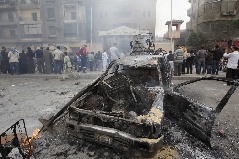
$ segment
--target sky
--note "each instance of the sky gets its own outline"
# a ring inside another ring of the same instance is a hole
[[[170,21],[171,19],[171,0],[157,0],[156,11],[157,9],[156,18],[156,35],[163,36],[163,34],[167,32],[168,29],[166,25],[165,26],[166,21]],[[184,20],[184,22],[181,26],[181,29],[186,29],[186,24],[190,19],[187,15],[187,11],[191,6],[191,4],[187,1],[189,0],[172,0],[173,6],[173,19],[178,20]]]

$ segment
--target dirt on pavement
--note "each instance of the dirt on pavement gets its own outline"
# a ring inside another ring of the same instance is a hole
[[[95,77],[85,79],[71,80],[62,81],[58,78],[5,78],[0,78],[0,132],[3,132],[19,119],[25,119],[28,134],[32,133],[34,129],[41,128],[42,124],[37,120],[42,116],[49,116],[55,114],[59,110],[81,89],[88,84],[91,83]],[[168,124],[164,127],[165,143],[166,145],[173,146],[180,154],[181,158],[239,158],[238,148],[239,146],[238,121],[239,107],[238,100],[239,90],[237,89],[224,109],[216,120],[214,126],[212,141],[214,149],[209,148],[176,125],[166,120]],[[126,153],[103,146],[90,143],[80,140],[72,139],[67,137],[67,132],[61,129],[64,124],[63,122],[56,126],[58,130],[56,134],[52,135],[47,132],[43,133],[41,138],[35,141],[36,147],[37,158],[41,159],[46,158],[52,159],[67,158],[81,158],[85,159],[92,158],[133,158],[131,153]],[[222,97],[222,96],[229,88],[222,83],[200,82],[196,84],[184,86],[181,90],[188,96],[197,100],[202,101],[207,105],[214,107]],[[225,136],[221,137],[216,133],[222,129],[225,131]],[[174,83],[179,83],[182,81],[174,81]]]

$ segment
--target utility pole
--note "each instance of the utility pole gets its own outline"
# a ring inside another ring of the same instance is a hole
[[[171,31],[170,29],[171,33],[171,38],[170,36],[171,42],[170,41],[171,46],[171,51],[174,52],[173,41],[172,37],[173,33],[172,24],[172,7],[173,9],[172,4],[172,0],[171,1],[171,22],[170,27],[171,25]]]
[[[92,12],[93,14],[92,7],[92,0],[91,1],[90,5],[91,4],[90,8],[91,6],[91,52],[92,50],[93,46],[92,48],[93,44],[92,45],[93,41],[92,43],[93,39],[92,41],[93,37],[93,32],[92,34],[93,28],[93,23],[92,25],[93,21],[93,17]]]

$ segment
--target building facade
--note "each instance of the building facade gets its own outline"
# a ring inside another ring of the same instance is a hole
[[[84,1],[82,0],[42,0],[41,9],[42,20],[45,22],[41,24],[44,31],[43,34],[43,46],[53,45],[54,46],[58,45],[62,46],[66,46],[71,48],[78,47],[84,44],[86,39],[85,34],[86,23],[85,16],[85,8]]]
[[[18,6],[16,2],[17,1],[4,1],[0,2],[0,43],[7,46],[7,44],[11,43],[16,44],[20,39],[19,23]]]
[[[230,38],[234,38],[239,37],[239,34],[234,37],[228,37],[230,33],[228,22],[232,20],[238,20],[239,18],[239,1],[237,0],[189,0],[189,3],[191,3],[191,8],[187,10],[187,14],[190,18],[190,21],[186,24],[186,28],[190,31],[206,33],[214,33],[220,35],[221,39],[218,40],[229,40]]]
[[[7,48],[16,47],[19,49],[24,49],[30,45],[33,49],[40,46],[54,46],[59,45],[77,49],[85,44],[90,45],[92,44],[101,50],[104,48],[98,46],[102,45],[103,39],[97,35],[101,31],[105,31],[120,27],[128,27],[134,29],[149,30],[153,36],[155,35],[156,15],[156,0],[108,0],[0,0],[0,46],[6,46]]]

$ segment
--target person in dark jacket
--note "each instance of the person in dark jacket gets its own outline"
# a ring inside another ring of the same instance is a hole
[[[51,74],[53,69],[52,65],[53,63],[53,57],[52,53],[49,48],[48,46],[44,52],[44,56],[45,68],[45,73],[47,74]]]
[[[197,55],[197,68],[196,73],[199,75],[201,72],[201,68],[203,69],[202,72],[203,76],[204,75],[206,71],[205,68],[205,62],[207,55],[207,51],[206,51],[204,46],[201,46],[201,49],[197,52],[196,57]]]
[[[23,49],[21,53],[19,53],[19,68],[20,74],[24,74],[28,73],[28,67],[27,58],[24,50]]]
[[[167,59],[170,65],[171,69],[171,71],[174,71],[174,55],[170,49],[169,54],[167,57]]]
[[[186,67],[187,65],[187,70],[186,74],[189,74],[189,71],[191,75],[193,70],[193,65],[195,61],[195,56],[193,52],[193,50],[191,50],[190,53],[190,57],[187,58],[187,63]]]
[[[7,74],[5,73],[11,74],[10,65],[9,63],[8,52],[7,52],[5,47],[3,46],[1,51],[2,61],[2,69],[1,67],[2,71],[1,69],[2,73]]]
[[[208,53],[208,55],[207,55],[205,63],[206,63],[206,66],[207,74],[212,74],[212,68],[213,58],[213,54],[210,52],[212,52],[209,48]]]
[[[29,47],[28,46],[26,55],[28,62],[28,70],[30,74],[34,74],[35,72],[35,65],[34,58],[34,54],[31,48]]]
[[[211,51],[212,55],[213,53],[212,69],[212,75],[216,74],[217,76],[218,74],[219,68],[219,64],[221,59],[223,56],[224,52],[220,49],[219,45],[216,45],[214,50]]]
[[[43,54],[44,54],[43,50],[39,47],[38,46],[35,52],[34,51],[37,65],[37,70],[38,68],[39,73],[43,73],[44,69],[44,65]]]

